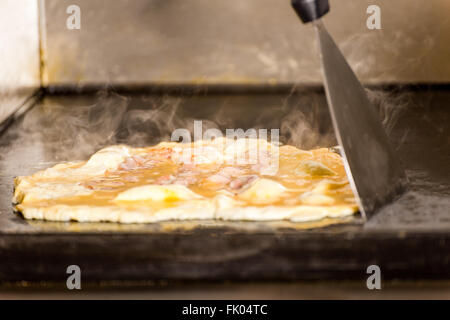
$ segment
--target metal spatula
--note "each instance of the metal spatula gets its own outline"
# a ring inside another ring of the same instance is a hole
[[[390,144],[379,117],[375,109],[369,101],[365,91],[320,19],[324,15],[330,10],[328,0],[292,0],[292,5],[301,19],[304,23],[313,22],[315,27],[319,42],[324,73],[324,79],[327,98],[335,132],[340,147],[346,171],[362,215],[365,219],[370,218],[379,208],[388,203],[403,193],[408,183],[406,175],[393,148]]]

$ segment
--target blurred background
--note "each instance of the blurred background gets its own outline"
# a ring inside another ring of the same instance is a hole
[[[30,88],[41,86],[73,86],[115,84],[138,85],[171,84],[233,84],[240,85],[321,84],[320,63],[312,26],[300,24],[288,1],[268,0],[237,0],[221,1],[199,0],[0,0],[0,59],[3,63],[0,72],[0,98],[4,101],[0,110],[0,120],[10,114],[19,101],[28,95]],[[447,0],[341,0],[331,2],[331,11],[324,19],[327,27],[361,80],[366,84],[446,83],[450,81],[450,19],[448,15],[450,4]],[[369,5],[378,5],[381,10],[381,30],[369,30],[366,24],[370,14],[366,13]],[[71,15],[67,10],[73,4],[80,8],[80,29],[67,29],[67,21]]]
[[[153,256],[142,242],[151,240],[159,226],[110,226],[25,222],[11,211],[12,178],[48,167],[58,161],[83,158],[105,145],[116,143],[143,145],[165,139],[173,128],[184,126],[195,117],[208,119],[211,126],[222,128],[241,126],[280,127],[289,142],[306,148],[335,145],[335,141],[322,88],[321,66],[313,26],[300,23],[288,0],[0,0],[0,204],[0,252],[11,259],[3,264],[0,280],[23,276],[32,279],[65,278],[59,267],[78,255],[83,255],[92,267],[91,280],[108,274],[109,279],[131,274],[130,278],[157,277],[162,274],[172,277],[214,278],[216,269],[224,277],[234,272],[241,278],[247,277],[239,260],[229,259],[193,263],[192,256],[201,261],[207,251],[217,255],[217,248],[204,246],[202,235],[189,248],[193,253],[182,262],[192,264],[193,276],[182,268],[153,268],[153,262],[170,264],[182,254],[175,249],[164,252],[163,257]],[[254,256],[244,261],[259,270],[255,278],[273,275],[282,270],[284,279],[298,280],[311,272],[315,278],[338,271],[358,278],[363,267],[379,258],[394,275],[437,277],[450,273],[448,252],[450,176],[448,171],[449,151],[450,15],[450,0],[330,0],[331,10],[324,18],[326,26],[363,84],[377,89],[368,94],[379,110],[384,124],[412,178],[412,193],[363,226],[361,222],[332,231],[318,230],[314,242],[302,252],[288,255],[285,260],[271,258],[260,244],[245,240]],[[326,285],[289,282],[229,285],[204,284],[173,289],[165,283],[130,284],[131,297],[255,298],[356,297],[371,298],[363,282]],[[393,290],[380,293],[375,297],[442,297],[450,285],[445,281],[399,284],[394,281],[387,285]],[[0,298],[39,297],[41,288],[47,288],[48,297],[56,297],[66,288],[40,283],[32,285],[25,281],[18,287],[0,286]],[[222,87],[235,88],[239,94],[226,92],[209,96],[200,88],[190,96],[151,95],[153,89],[160,86],[205,88]],[[129,256],[118,256],[116,249],[107,245],[114,233],[145,234],[122,248]],[[381,10],[381,29],[368,30],[369,5],[377,5]],[[80,29],[69,29],[67,23],[74,13],[73,6],[80,9]],[[278,229],[269,227],[264,231],[274,236],[265,243],[276,248],[280,243]],[[60,259],[59,234],[64,232],[70,249]],[[43,234],[52,234],[42,248],[36,252],[34,243]],[[77,242],[82,232],[92,235],[92,243]],[[308,231],[293,231],[289,236],[309,239]],[[376,231],[392,237],[381,245]],[[35,237],[33,241],[18,241],[15,235]],[[327,237],[335,247],[331,250],[321,242]],[[103,88],[131,89],[111,94]],[[90,287],[98,297],[102,287],[95,284]],[[224,229],[242,234],[241,229],[226,225]],[[347,244],[356,235],[368,240]],[[166,237],[177,240],[181,233],[169,233]],[[139,268],[129,269],[128,261],[135,261]],[[116,261],[115,269],[107,269],[108,261]],[[236,252],[230,239],[230,258]],[[387,86],[395,89],[389,92],[377,91]],[[300,93],[293,96],[291,88],[298,88]],[[157,253],[161,247],[152,242]],[[410,88],[405,93],[397,88]],[[224,245],[218,238],[216,246]]]

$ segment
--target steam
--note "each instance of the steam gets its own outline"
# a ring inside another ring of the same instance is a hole
[[[399,119],[405,110],[406,105],[412,105],[404,100],[406,96],[402,95],[392,95],[391,93],[380,91],[375,91],[367,90],[368,96],[375,108],[377,108],[382,122],[387,133],[390,134],[395,127]]]
[[[311,93],[301,92],[297,94],[293,90],[290,96],[286,100],[285,108],[289,100],[295,100],[294,109],[281,120],[281,132],[286,138],[285,143],[296,146],[303,149],[311,149],[321,147],[330,147],[337,144],[326,104],[325,98],[317,93]]]
[[[419,82],[434,76],[430,72],[432,64],[431,55],[436,46],[435,35],[430,35],[425,26],[421,27],[414,25],[414,30],[401,30],[354,34],[341,43],[340,47],[349,63],[360,79],[381,83]],[[417,35],[426,35],[421,37]]]
[[[145,109],[131,110],[126,113],[124,119],[124,128],[120,133],[119,139],[128,144],[136,146],[143,146],[147,144],[156,144],[159,140],[164,141],[170,141],[171,133],[177,126],[183,126],[183,123],[177,115],[177,111],[182,101],[182,98],[164,96],[159,104],[154,101],[149,101],[149,108]]]
[[[20,128],[17,128],[19,137],[18,143],[29,144],[41,144],[47,154],[53,156],[55,161],[76,160],[85,158],[102,147],[117,143],[115,133],[119,127],[128,105],[128,99],[118,95],[106,96],[106,93],[102,93],[95,104],[89,105],[76,105],[69,107],[46,98],[41,105],[30,110],[25,116]]]
[[[27,145],[40,146],[49,161],[68,161],[85,159],[103,147],[116,144],[125,144],[137,147],[147,146],[170,140],[174,130],[184,128],[193,133],[194,120],[202,120],[203,132],[209,129],[217,129],[225,134],[226,129],[269,129],[280,129],[280,142],[298,147],[306,150],[321,147],[330,147],[337,144],[324,95],[313,91],[300,91],[294,88],[290,94],[284,97],[278,95],[239,96],[235,97],[231,95],[214,97],[202,96],[153,95],[137,97],[121,95],[104,91],[99,93],[94,99],[81,96],[47,97],[37,106],[26,113],[21,124],[14,126],[9,134],[15,136],[15,145]],[[380,115],[388,134],[392,133],[407,106],[411,105],[411,97],[407,94],[389,93],[381,91],[368,91],[369,96],[375,107],[380,111]]]

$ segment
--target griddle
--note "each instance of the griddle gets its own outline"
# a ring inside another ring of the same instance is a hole
[[[75,264],[81,266],[83,281],[186,280],[241,280],[366,279],[366,268],[373,264],[380,266],[384,278],[450,278],[450,272],[450,114],[450,92],[447,86],[420,86],[403,88],[391,87],[386,94],[378,87],[370,95],[382,115],[393,114],[386,123],[390,138],[402,160],[411,183],[411,190],[394,203],[387,206],[365,224],[359,215],[343,220],[327,220],[315,223],[299,224],[284,222],[170,222],[142,225],[124,225],[108,223],[62,223],[25,220],[12,210],[13,177],[27,175],[65,160],[84,159],[101,147],[115,143],[125,143],[135,146],[152,144],[168,138],[173,126],[186,124],[193,119],[205,119],[221,128],[281,128],[282,141],[295,140],[300,147],[311,148],[317,145],[330,147],[336,144],[323,90],[319,88],[234,89],[214,88],[188,90],[143,88],[130,90],[119,88],[74,90],[62,88],[48,89],[34,106],[4,127],[0,139],[0,281],[67,281],[66,267]],[[294,125],[292,114],[310,125],[304,135],[291,136],[285,129]]]

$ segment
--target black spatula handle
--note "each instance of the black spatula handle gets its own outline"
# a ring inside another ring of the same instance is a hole
[[[298,15],[303,22],[306,23],[316,20],[320,18],[328,12],[330,8],[328,0],[291,0],[292,5]]]

